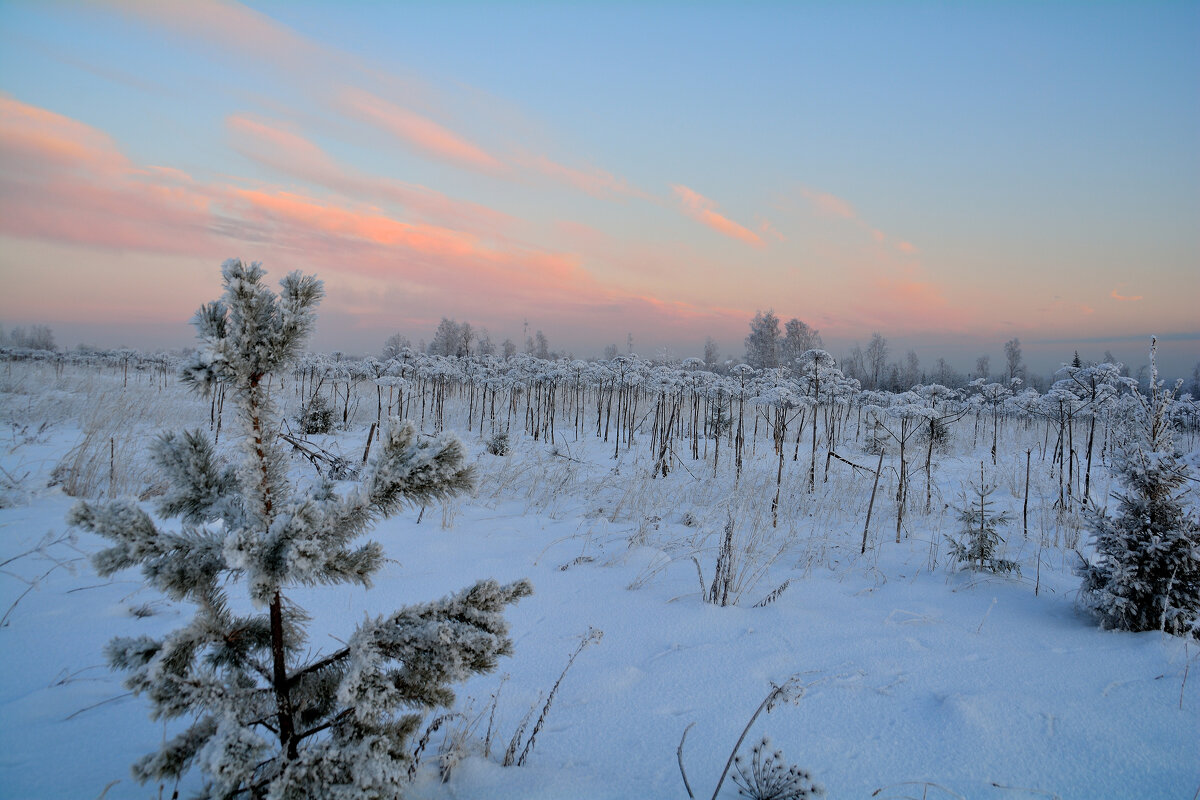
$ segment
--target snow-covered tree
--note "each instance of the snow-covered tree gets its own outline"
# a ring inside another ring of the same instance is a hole
[[[703,351],[703,362],[706,368],[711,371],[717,367],[719,360],[719,347],[715,340],[709,335],[705,340]]]
[[[1022,361],[1022,353],[1020,339],[1015,337],[1004,344],[1005,359],[1006,367],[1006,376],[1010,382],[1014,378],[1024,378],[1024,367]]]
[[[979,391],[977,396],[981,407],[986,406],[992,410],[993,422],[993,438],[991,448],[991,454],[994,466],[997,462],[998,432],[998,420],[1001,407],[1007,399],[1013,395],[1013,391],[1020,383],[1020,379],[1015,379],[1011,386],[995,382],[988,382],[986,378],[980,377],[971,382],[969,386]]]
[[[405,348],[411,348],[411,341],[405,336],[399,333],[394,333],[385,340],[381,354],[384,361],[398,357]]]
[[[808,350],[824,348],[822,339],[818,331],[797,318],[793,318],[784,325],[784,337],[780,344],[780,364],[791,367]]]
[[[745,341],[747,363],[757,369],[779,367],[779,347],[781,338],[779,320],[772,309],[766,312],[758,311],[750,323],[750,332]]]
[[[886,339],[880,332],[874,332],[865,354],[866,359],[869,388],[874,389],[880,389],[889,350]]]
[[[190,623],[162,637],[117,637],[106,648],[110,665],[126,673],[125,686],[149,699],[155,719],[188,719],[183,731],[132,766],[137,780],[171,780],[197,767],[205,776],[201,798],[397,797],[401,792],[413,757],[409,740],[427,711],[454,701],[449,685],[495,667],[498,657],[512,651],[502,609],[531,591],[524,580],[505,586],[487,580],[449,597],[363,621],[336,652],[317,653],[307,639],[304,612],[284,595],[292,587],[353,583],[368,586],[384,558],[379,543],[358,541],[375,524],[409,503],[425,504],[457,494],[473,483],[460,442],[451,436],[419,441],[411,425],[391,419],[357,488],[342,496],[326,481],[300,490],[288,480],[288,454],[277,437],[278,417],[270,392],[271,379],[294,359],[312,329],[323,287],[314,277],[291,272],[277,295],[264,285],[261,266],[230,259],[223,266],[224,298],[202,307],[193,320],[203,344],[183,370],[183,380],[202,394],[222,385],[236,404],[241,450],[236,464],[225,464],[203,432],[165,433],[152,448],[170,487],[157,508],[162,517],[179,517],[179,529],[165,530],[135,502],[81,503],[71,512],[70,522],[109,539],[113,545],[93,556],[93,565],[102,576],[139,564],[148,583],[174,600],[190,603],[196,611]],[[245,614],[235,608],[230,592],[240,585],[252,601]]]
[[[452,357],[465,354],[463,350],[464,335],[463,328],[456,321],[443,317],[440,322],[428,347],[427,352],[432,355],[438,355]],[[471,336],[469,332],[465,338],[469,340]],[[468,325],[466,330],[470,330]]]
[[[920,361],[917,353],[913,350],[909,350],[906,354],[904,363],[900,370],[900,387],[904,389],[911,389],[921,382],[921,377]]]
[[[476,330],[476,354],[480,356],[489,356],[495,354],[497,347],[490,334],[487,328],[481,327]]]
[[[546,335],[540,329],[535,332],[534,345],[532,352],[535,357],[542,360],[550,360],[552,356]]]
[[[909,441],[941,415],[936,409],[924,404],[917,393],[911,391],[889,396],[891,401],[884,412],[889,419],[888,424],[878,419],[878,423],[898,446],[898,476],[896,496],[897,509],[896,532],[896,543],[900,542],[911,477],[908,456]]]
[[[1107,415],[1108,408],[1123,386],[1136,391],[1136,387],[1120,375],[1122,364],[1105,363],[1064,367],[1058,372],[1066,374],[1074,393],[1079,399],[1080,411],[1086,415],[1089,423],[1086,444],[1086,468],[1082,498],[1083,505],[1090,504],[1091,474],[1097,420]]]
[[[1152,341],[1149,397],[1133,394],[1136,401],[1131,437],[1119,443],[1114,458],[1115,471],[1126,491],[1115,495],[1119,505],[1113,517],[1102,511],[1089,511],[1095,558],[1080,565],[1081,599],[1105,627],[1134,631],[1161,629],[1171,634],[1200,636],[1200,519],[1186,497],[1189,467],[1172,445],[1171,411],[1175,392],[1166,390],[1157,375],[1154,345]]]
[[[57,349],[52,330],[48,325],[32,325],[27,329],[21,326],[17,326],[6,332],[0,326],[0,346],[8,346],[25,349],[53,351]]]
[[[802,394],[810,397],[813,408],[812,419],[811,443],[812,447],[809,475],[809,493],[815,491],[815,482],[817,439],[817,408],[825,398],[825,394],[836,388],[845,377],[837,367],[836,360],[826,350],[813,349],[803,353],[797,361],[798,380]]]

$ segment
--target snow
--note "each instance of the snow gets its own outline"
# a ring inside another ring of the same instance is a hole
[[[1018,519],[1001,531],[1023,575],[1001,578],[954,569],[946,555],[960,489],[990,457],[990,434],[972,451],[972,416],[959,425],[952,452],[938,458],[934,512],[923,513],[924,479],[916,476],[902,543],[894,543],[895,511],[882,481],[866,555],[858,554],[870,480],[835,462],[829,482],[806,494],[808,461],[786,462],[779,529],[769,527],[777,461],[762,433],[736,493],[729,468],[716,477],[680,449],[684,468],[652,481],[647,431],[614,462],[611,444],[560,432],[558,450],[514,431],[510,456],[488,456],[481,435],[460,431],[479,473],[476,492],[425,510],[409,509],[373,529],[388,559],[371,588],[299,588],[288,594],[310,614],[313,650],[337,648],[361,619],[455,592],[481,578],[530,579],[536,592],[508,611],[515,653],[493,673],[458,687],[456,708],[480,718],[448,783],[439,783],[434,757],[450,722],[432,739],[409,795],[424,798],[684,798],[675,750],[691,722],[683,759],[697,797],[710,796],[735,740],[772,685],[797,675],[805,696],[758,718],[742,751],[765,736],[835,797],[933,797],[1190,798],[1200,787],[1200,679],[1196,643],[1154,632],[1133,634],[1101,630],[1075,607],[1072,545],[1080,534],[1046,511],[1058,488],[1036,461],[1031,540],[1022,540],[1020,520],[1025,438],[1041,440],[1043,430],[1002,429],[996,505]],[[136,784],[128,766],[174,731],[148,719],[146,702],[128,695],[105,665],[104,646],[114,636],[163,635],[191,616],[145,587],[135,569],[101,580],[86,560],[103,542],[83,532],[72,542],[64,519],[76,501],[51,484],[53,470],[84,437],[83,410],[103,397],[124,434],[148,444],[169,418],[172,430],[207,424],[208,406],[177,389],[133,380],[123,393],[119,376],[55,380],[50,366],[1,365],[0,406],[6,434],[0,452],[7,488],[0,514],[0,648],[0,798],[158,797],[158,786]],[[761,576],[728,608],[702,603],[694,556],[711,582],[718,540],[729,513]],[[582,652],[566,674],[525,767],[501,767],[502,752],[530,708],[535,721],[555,680],[590,627],[605,635]],[[321,441],[325,447],[360,454],[369,421]],[[491,756],[482,757],[490,698],[499,689]],[[751,607],[787,579],[790,585],[770,606]],[[309,462],[293,460],[293,479],[312,479]],[[465,415],[447,407],[447,424],[461,426]],[[721,796],[738,794],[727,778]]]

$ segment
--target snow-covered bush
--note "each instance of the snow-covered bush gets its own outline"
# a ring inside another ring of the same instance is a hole
[[[314,308],[324,293],[320,281],[294,272],[283,279],[279,296],[263,285],[261,266],[232,260],[223,264],[224,297],[201,308],[194,320],[203,343],[182,375],[200,393],[222,385],[236,404],[241,450],[238,464],[222,464],[211,441],[201,431],[163,434],[152,452],[171,486],[157,507],[162,516],[180,518],[179,530],[164,530],[135,502],[81,503],[70,513],[70,522],[112,540],[112,546],[94,555],[93,564],[102,576],[139,564],[148,583],[174,600],[190,602],[197,610],[190,623],[162,637],[115,638],[106,649],[111,666],[126,673],[125,686],[150,700],[154,718],[189,718],[191,725],[132,767],[139,781],[177,778],[197,766],[205,776],[201,797],[301,798],[306,797],[396,797],[401,793],[413,755],[409,739],[427,711],[455,700],[449,685],[493,668],[512,648],[502,610],[532,590],[524,580],[503,587],[490,579],[440,600],[366,620],[332,653],[314,653],[307,641],[304,612],[283,594],[289,587],[347,583],[369,586],[384,557],[379,543],[355,541],[406,503],[425,504],[453,496],[473,484],[460,441],[448,435],[420,442],[411,425],[391,420],[358,488],[342,497],[328,481],[302,491],[290,485],[269,379],[293,359],[314,325]],[[256,609],[244,615],[233,610],[228,591],[241,585]]]
[[[508,434],[504,432],[497,432],[488,439],[485,446],[488,453],[495,456],[506,456],[510,451],[510,439]]]
[[[1200,636],[1200,523],[1193,507],[1189,509],[1186,497],[1190,468],[1173,446],[1171,413],[1175,392],[1166,390],[1157,377],[1154,348],[1152,343],[1150,397],[1138,394],[1125,428],[1129,435],[1114,452],[1114,469],[1126,492],[1115,495],[1118,505],[1116,514],[1110,517],[1104,510],[1088,512],[1096,558],[1080,565],[1081,601],[1096,614],[1103,626],[1128,631],[1163,630],[1171,634]]]
[[[323,434],[332,433],[334,426],[334,411],[326,396],[316,392],[311,398],[301,409],[298,416],[298,422],[301,432],[306,435]]]

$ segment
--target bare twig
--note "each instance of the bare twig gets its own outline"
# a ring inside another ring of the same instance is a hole
[[[700,585],[702,599],[706,598],[707,590],[703,575],[702,568],[698,559],[693,555],[691,558],[696,567],[698,577]]]
[[[107,784],[102,791],[96,800],[105,800],[108,793],[114,786],[121,782],[121,779],[114,779]]]
[[[307,440],[292,435],[281,430],[278,434],[279,438],[291,445],[312,463],[318,474],[323,475],[321,465],[325,464],[331,478],[336,479],[356,476],[358,471],[352,467],[346,459],[320,447]]]
[[[494,721],[500,693],[504,683],[511,677],[507,672],[502,676],[496,691],[492,696],[492,703],[484,743],[484,759],[489,758],[494,727]]]
[[[528,755],[535,743],[536,736],[544,723],[560,685],[577,656],[590,644],[601,641],[603,637],[603,631],[590,628],[582,638],[579,645],[569,659],[558,679],[553,686],[548,696],[545,704],[516,763],[518,767],[523,766]]]
[[[751,607],[756,608],[760,608],[769,605],[777,600],[784,592],[790,584],[790,579],[785,579],[784,582],[758,602]]]
[[[922,787],[923,791],[922,798],[926,798],[927,792],[930,788],[936,789],[958,800],[967,800],[963,796],[945,787],[935,783],[927,781],[905,781],[876,789],[870,796],[875,797],[884,791],[895,787],[906,786],[917,786]]]
[[[419,765],[421,755],[428,743],[432,735],[446,722],[452,719],[465,716],[459,712],[452,712],[436,717],[431,721],[419,742],[417,747],[413,755],[413,759],[408,768],[408,777],[410,781],[414,779]]]
[[[508,767],[513,765],[516,757],[516,751],[519,746],[525,730],[532,715],[535,707],[531,706],[514,733],[506,750],[502,762],[502,766]]]
[[[10,616],[20,602],[50,574],[60,567],[65,566],[67,562],[61,562],[53,565],[43,574],[29,583],[29,585],[26,589],[11,605],[0,620],[0,628],[7,626]]]
[[[693,720],[685,729],[682,735],[677,751],[677,759],[683,782],[689,798],[695,798],[687,777],[683,761],[683,750],[685,741],[689,731],[696,724]]]
[[[857,464],[846,459],[835,452],[829,451],[828,456],[843,462],[854,468],[863,472],[869,475],[873,474],[875,472],[868,468]]]
[[[368,434],[361,463],[365,465],[368,459],[374,435],[378,426],[378,422],[372,422]]]
[[[103,705],[130,697],[132,697],[134,693],[130,691],[97,702],[82,708],[65,717],[63,721],[68,721],[83,713]]]
[[[53,532],[44,535],[41,541],[35,546],[23,552],[9,558],[0,563],[0,568],[6,566],[12,562],[36,553],[44,554],[46,549],[57,544],[70,543],[74,541],[73,534],[68,532],[60,535],[52,540]]]
[[[716,799],[734,761],[738,751],[754,723],[764,710],[769,713],[781,700],[798,701],[803,695],[806,687],[800,683],[800,677],[797,673],[781,684],[774,686],[751,716],[733,748],[712,795],[712,800]],[[688,730],[693,726],[693,722],[685,730],[677,750],[677,756],[681,772],[689,797],[694,797],[683,766],[682,751]]]
[[[1008,790],[1025,792],[1031,794],[1040,795],[1051,798],[1054,800],[1061,800],[1060,796],[1054,793],[1044,790],[1021,787],[1003,785],[993,781],[991,785],[996,788],[1004,790]]]

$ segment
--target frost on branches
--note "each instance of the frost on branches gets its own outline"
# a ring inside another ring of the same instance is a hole
[[[1175,392],[1165,390],[1157,375],[1154,346],[1152,341],[1150,398],[1137,394],[1129,436],[1118,449],[1114,460],[1116,473],[1125,487],[1125,493],[1115,495],[1119,505],[1115,516],[1090,511],[1095,559],[1081,564],[1081,598],[1105,627],[1131,631],[1162,630],[1170,634],[1200,636],[1200,526],[1194,506],[1187,503],[1188,466],[1172,446],[1171,410]]]
[[[300,585],[355,583],[368,586],[384,555],[378,543],[358,541],[374,524],[409,504],[425,504],[468,490],[473,480],[460,441],[450,436],[418,441],[411,425],[392,419],[358,488],[341,497],[329,481],[298,491],[287,478],[288,458],[276,436],[279,420],[269,392],[270,377],[294,358],[314,325],[314,309],[324,292],[316,278],[293,273],[284,278],[278,296],[264,285],[261,266],[232,260],[223,264],[224,297],[201,308],[194,320],[203,344],[182,375],[200,393],[220,383],[236,402],[241,455],[236,465],[223,464],[203,432],[166,433],[152,452],[170,484],[158,513],[181,520],[178,531],[164,530],[134,502],[80,503],[68,521],[111,540],[112,546],[94,555],[93,564],[102,576],[139,564],[148,583],[172,598],[196,605],[193,621],[163,638],[116,638],[106,649],[111,666],[127,673],[126,687],[150,699],[153,719],[190,719],[190,727],[132,766],[139,781],[177,778],[197,766],[206,777],[202,797],[396,797],[401,793],[413,755],[409,739],[426,711],[454,702],[450,684],[492,669],[513,648],[502,610],[532,590],[524,580],[503,587],[490,579],[449,597],[363,622],[338,651],[314,657],[307,641],[304,612],[287,600],[283,590]],[[226,592],[241,583],[258,612],[242,616],[231,611]]]

